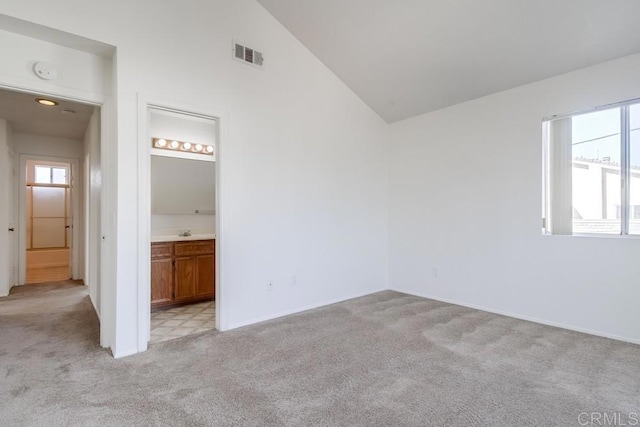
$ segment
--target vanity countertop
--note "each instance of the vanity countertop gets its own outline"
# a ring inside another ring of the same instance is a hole
[[[167,234],[151,234],[151,242],[169,242],[184,241],[207,240],[211,240],[216,238],[216,233],[193,233],[189,236],[182,236],[177,233]]]

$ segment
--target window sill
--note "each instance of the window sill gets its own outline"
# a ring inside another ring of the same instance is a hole
[[[546,232],[543,232],[542,235],[552,237],[568,237],[591,238],[621,239],[625,240],[629,239],[634,240],[640,239],[640,235],[633,234],[633,235],[608,234],[590,233],[577,233],[569,235],[570,234],[554,234]]]

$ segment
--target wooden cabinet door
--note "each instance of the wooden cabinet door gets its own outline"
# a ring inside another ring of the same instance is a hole
[[[196,289],[196,296],[210,296],[215,297],[215,292],[214,279],[215,275],[214,264],[214,254],[208,254],[206,255],[200,255],[196,257],[197,270]]]
[[[151,260],[151,304],[165,303],[171,301],[172,297],[173,283],[173,271],[172,258],[166,259]]]
[[[173,243],[165,242],[155,242],[151,244],[151,284],[150,289],[151,305],[152,307],[162,306],[172,302],[173,295]]]
[[[196,257],[181,257],[175,259],[175,279],[174,300],[178,300],[191,298],[195,296],[196,270]]]

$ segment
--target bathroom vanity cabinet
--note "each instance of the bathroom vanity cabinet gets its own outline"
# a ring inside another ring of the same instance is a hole
[[[151,309],[174,306],[214,299],[215,291],[215,240],[192,240],[188,241],[155,242],[151,243]]]

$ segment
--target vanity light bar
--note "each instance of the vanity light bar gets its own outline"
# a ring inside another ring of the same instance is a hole
[[[198,144],[182,141],[173,140],[162,138],[152,138],[152,148],[163,149],[173,151],[187,152],[196,154],[209,155],[214,156],[214,147],[210,145]]]

